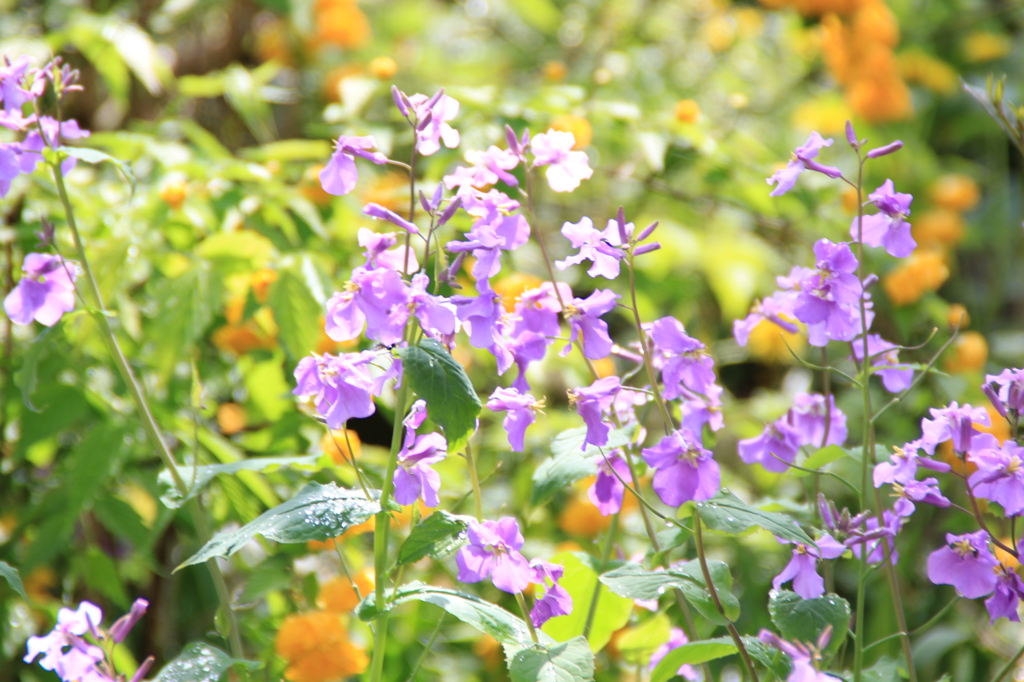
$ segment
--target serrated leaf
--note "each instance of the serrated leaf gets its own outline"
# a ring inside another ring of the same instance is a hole
[[[783,590],[769,597],[769,615],[783,637],[788,640],[810,643],[815,643],[826,626],[832,625],[832,636],[826,650],[830,653],[836,653],[846,637],[849,628],[851,613],[850,605],[845,599],[831,593],[815,599],[804,599],[791,590]]]
[[[0,561],[0,574],[17,594],[26,601],[28,601],[18,569],[17,569],[5,562]]]
[[[162,668],[152,682],[217,682],[231,668],[237,665],[242,665],[250,669],[259,668],[259,663],[233,658],[214,646],[201,642],[194,642],[187,645],[178,656]]]
[[[424,338],[416,345],[395,350],[403,363],[403,376],[415,393],[426,402],[429,418],[442,427],[447,440],[449,455],[457,452],[465,446],[476,427],[476,419],[482,406],[478,396],[462,367],[441,344],[432,339]]]
[[[427,556],[437,559],[441,559],[451,554],[464,543],[464,534],[468,526],[467,522],[442,510],[433,513],[413,529],[399,550],[398,565],[414,563]]]
[[[101,151],[95,149],[84,147],[71,147],[63,146],[58,148],[58,151],[68,156],[93,164],[104,162],[111,162],[129,183],[131,187],[131,192],[134,194],[136,182],[133,172],[127,162],[120,160]]]
[[[815,546],[811,539],[790,516],[775,512],[766,512],[750,506],[738,498],[729,491],[723,488],[716,496],[709,500],[696,505],[702,520],[709,529],[730,534],[740,534],[752,528],[763,528],[781,538],[808,545]]]
[[[157,478],[161,493],[161,502],[169,508],[176,509],[195,496],[215,477],[222,474],[229,475],[242,471],[261,471],[293,466],[315,466],[320,454],[298,457],[255,457],[225,464],[177,467],[178,474],[189,488],[184,496],[176,487],[169,468],[162,470]]]
[[[381,510],[380,503],[375,499],[367,499],[361,491],[340,488],[333,482],[326,485],[310,482],[295,497],[265,512],[251,522],[232,532],[218,533],[197,553],[178,566],[174,571],[217,557],[231,556],[258,534],[272,541],[291,544],[302,543],[312,540],[324,541],[339,536],[352,526],[362,523]],[[380,491],[369,491],[376,497]]]
[[[607,445],[602,448],[588,445],[584,450],[583,445],[586,434],[586,427],[571,429],[558,434],[553,440],[551,446],[552,457],[539,465],[532,476],[533,484],[530,504],[534,507],[544,503],[559,491],[563,490],[569,485],[596,472],[596,458],[601,456],[601,452],[608,453],[613,449],[627,445],[632,439],[636,427],[631,425],[621,429],[615,429],[609,433]]]
[[[522,649],[515,654],[509,667],[511,682],[588,682],[594,679],[594,656],[584,638],[580,636],[566,642],[546,647],[531,647]]]
[[[544,624],[543,631],[558,641],[567,641],[583,634],[599,578],[597,561],[591,557],[580,553],[565,552],[551,557],[550,561],[564,566],[564,573],[559,583],[572,597],[573,608],[570,614],[553,618]],[[633,609],[633,602],[614,593],[603,583],[597,591],[597,606],[588,639],[591,650],[597,652],[606,646],[615,632],[627,624]]]
[[[829,445],[816,451],[801,464],[802,468],[816,471],[829,464],[842,458],[847,454],[845,450],[837,445]],[[797,469],[793,469],[789,472],[792,477],[799,478],[810,475],[810,472]]]
[[[292,361],[296,362],[300,359],[316,349],[321,333],[320,318],[322,314],[321,307],[310,292],[305,282],[305,278],[296,270],[290,268],[279,271],[278,279],[270,286],[268,302],[279,329],[279,339]]]
[[[473,595],[446,588],[432,586],[414,581],[387,592],[385,599],[388,610],[408,601],[419,601],[436,605],[458,619],[489,635],[503,644],[521,647],[532,645],[529,629],[524,621],[498,606]],[[356,609],[357,616],[364,621],[374,620],[381,615],[375,604],[376,593],[370,593]],[[545,646],[557,643],[552,638],[542,632],[538,632],[540,643]]]
[[[651,675],[650,682],[666,682],[676,675],[677,670],[684,664],[700,664],[739,652],[737,648],[730,637],[719,638],[688,643],[669,651],[655,668]]]
[[[723,562],[712,560],[707,561],[708,569],[725,612],[725,618],[718,611],[708,590],[698,561],[694,560],[661,570],[649,571],[638,564],[630,563],[601,576],[601,581],[615,593],[626,598],[643,600],[656,599],[669,590],[676,588],[680,589],[688,602],[706,618],[719,626],[738,619],[740,612],[740,604],[732,592],[732,578],[728,566]]]

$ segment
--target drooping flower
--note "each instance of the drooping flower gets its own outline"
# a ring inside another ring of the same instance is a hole
[[[685,633],[681,628],[670,628],[670,636],[668,641],[660,646],[652,653],[648,669],[653,671],[669,652],[680,647],[690,642]],[[690,664],[682,664],[676,672],[676,675],[681,676],[685,679],[694,681],[703,679],[700,671]]]
[[[698,437],[688,430],[675,430],[665,437],[655,446],[643,449],[642,454],[648,465],[654,468],[653,488],[666,505],[676,507],[690,500],[701,501],[709,499],[717,493],[720,483],[720,469],[711,452],[702,446]]]
[[[990,594],[995,588],[997,580],[995,569],[999,563],[988,548],[989,536],[986,531],[981,530],[974,533],[959,536],[947,533],[946,537],[947,545],[930,554],[927,564],[927,574],[932,583],[953,585],[961,596],[972,599]]]
[[[525,429],[534,422],[536,413],[543,407],[543,401],[537,401],[530,393],[523,394],[514,388],[504,388],[498,387],[491,395],[486,406],[490,411],[506,411],[506,416],[502,423],[507,434],[509,443],[514,452],[522,452],[524,448]]]
[[[884,184],[869,195],[869,199],[873,202],[880,212],[876,214],[863,216],[860,220],[854,217],[850,230],[851,238],[855,242],[862,238],[864,244],[874,247],[883,246],[890,255],[901,258],[909,256],[913,252],[917,245],[911,234],[911,226],[906,220],[913,197],[909,194],[895,192],[892,180],[886,180]]]
[[[906,484],[916,479],[917,466],[921,465],[933,471],[944,473],[949,471],[952,467],[947,463],[938,461],[919,455],[920,444],[917,440],[900,447],[894,447],[894,451],[888,462],[880,462],[874,467],[873,480],[876,488],[886,483],[893,483]]]
[[[921,480],[913,480],[903,484],[893,483],[893,493],[897,498],[893,506],[893,511],[897,516],[908,517],[916,510],[915,503],[921,502],[944,508],[949,507],[951,502],[943,496],[938,485],[938,479],[931,477]]]
[[[766,180],[769,185],[776,185],[769,196],[781,196],[794,187],[797,179],[804,170],[808,169],[823,173],[833,178],[841,176],[841,172],[838,168],[823,166],[814,161],[822,147],[830,147],[833,143],[832,138],[824,139],[818,132],[812,132],[806,143],[794,150],[792,157],[785,168],[778,171]]]
[[[418,153],[424,156],[429,156],[439,151],[442,141],[448,149],[453,149],[460,144],[460,133],[447,123],[457,116],[460,108],[459,102],[442,91],[433,97],[422,94],[415,94],[408,98],[415,111],[418,123],[416,148]]]
[[[603,359],[611,352],[612,342],[608,334],[608,324],[599,318],[614,308],[620,296],[610,290],[597,290],[585,299],[574,298],[572,302],[566,304],[565,316],[570,325],[570,340],[561,353],[563,356],[567,355],[577,338],[581,339],[584,356],[592,360]]]
[[[622,387],[618,376],[610,376],[595,381],[588,387],[583,387],[572,389],[568,392],[570,405],[574,405],[586,424],[587,432],[581,449],[585,450],[587,445],[592,445],[600,447],[606,445],[611,427],[604,419],[604,414],[610,409],[615,398]]]
[[[1005,564],[1001,563],[994,568],[996,579],[995,589],[993,595],[985,601],[985,605],[990,615],[990,622],[994,623],[998,618],[1005,617],[1014,622],[1020,622],[1018,611],[1019,604],[1024,598],[1024,583],[1014,570]]]
[[[358,173],[354,158],[359,157],[380,165],[387,162],[387,157],[382,153],[368,151],[377,147],[377,142],[373,136],[340,136],[336,142],[335,150],[326,166],[321,170],[319,177],[323,190],[329,194],[337,196],[346,195],[354,189],[358,178]]]
[[[459,550],[456,559],[459,569],[458,580],[468,583],[479,582],[489,577],[498,589],[514,594],[522,592],[533,580],[533,572],[529,564],[519,551],[523,547],[524,540],[516,520],[512,517],[505,517],[496,521],[488,520],[480,522],[470,519],[467,533],[468,543]]]
[[[457,328],[456,308],[448,299],[442,296],[436,296],[428,292],[429,278],[425,273],[418,273],[412,277],[411,285],[407,289],[409,310],[418,321],[425,334],[431,338],[444,339],[454,334]]]
[[[1024,411],[1024,369],[1006,369],[998,375],[986,375],[984,389],[994,406],[1004,418],[1011,412],[1018,414]]]
[[[416,431],[426,418],[426,403],[422,400],[416,400],[404,422],[405,434],[403,446],[397,457],[397,465],[393,477],[395,501],[401,505],[411,505],[419,498],[430,508],[437,507],[439,503],[438,493],[440,486],[440,475],[430,466],[444,459],[447,454],[447,444],[444,435],[435,432],[417,436]]]
[[[364,206],[363,214],[375,219],[384,220],[404,229],[410,234],[420,234],[418,227],[413,223],[403,218],[393,211],[376,203],[369,203]]]
[[[705,352],[705,344],[689,336],[681,322],[670,316],[655,321],[647,327],[652,345],[654,366],[661,371],[664,388],[663,396],[669,401],[681,397],[706,397],[713,392],[715,383],[714,362],[711,356]]]
[[[995,502],[1002,506],[1007,516],[1017,516],[1024,513],[1024,448],[1009,439],[1000,447],[997,440],[989,434],[980,434],[974,438],[973,446],[967,456],[969,461],[975,464],[979,469],[970,477],[969,482],[975,496]]]
[[[587,493],[588,497],[598,510],[602,516],[609,516],[621,510],[625,487],[622,481],[630,480],[631,475],[628,464],[623,457],[620,449],[613,449],[606,457],[598,457],[597,462],[597,471],[595,481],[588,489]]]
[[[46,326],[53,326],[65,313],[74,309],[75,283],[77,276],[76,264],[54,255],[31,253],[26,255],[23,265],[24,276],[4,300],[4,310],[14,323],[24,325],[30,324],[33,319]]]
[[[551,618],[564,615],[568,615],[572,612],[573,604],[571,596],[566,589],[558,583],[564,572],[564,568],[560,565],[539,559],[535,559],[529,563],[533,573],[532,582],[542,587],[544,591],[542,596],[536,600],[534,606],[531,610],[530,617],[534,627],[540,627]]]
[[[817,572],[816,564],[819,559],[834,559],[840,557],[848,549],[845,545],[836,541],[830,534],[824,534],[814,542],[818,546],[796,543],[791,560],[773,580],[773,588],[778,591],[783,584],[792,580],[793,590],[804,599],[812,599],[820,597],[825,593],[824,580]],[[787,540],[777,538],[781,543],[790,544]]]
[[[587,153],[580,151],[573,151],[575,144],[575,138],[572,133],[553,130],[534,136],[530,143],[534,158],[534,167],[548,166],[546,176],[552,190],[558,192],[570,192],[576,189],[582,180],[589,179],[594,171],[589,167]]]
[[[909,365],[899,363],[897,346],[883,339],[879,334],[869,334],[867,338],[868,352],[872,366],[882,368],[873,372],[881,378],[884,387],[891,393],[898,393],[909,387],[913,380],[914,371]],[[858,363],[863,361],[864,349],[863,338],[861,337],[852,342],[853,355]]]
[[[599,276],[609,279],[617,278],[620,271],[620,261],[625,255],[619,247],[622,243],[620,231],[616,220],[609,220],[605,230],[597,230],[589,217],[584,216],[578,223],[565,222],[560,231],[571,243],[579,251],[563,260],[554,262],[558,270],[564,270],[571,266],[590,260],[592,264],[586,273],[593,278]]]

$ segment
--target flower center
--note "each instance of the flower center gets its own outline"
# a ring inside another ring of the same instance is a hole
[[[969,555],[974,557],[977,553],[975,549],[968,539],[964,538],[956,541],[950,545],[951,549],[958,553],[961,557],[965,558]]]
[[[1024,464],[1016,455],[1012,455],[1006,469],[1008,474],[1013,474],[1020,470]]]

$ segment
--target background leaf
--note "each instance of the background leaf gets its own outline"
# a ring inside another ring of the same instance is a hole
[[[448,556],[462,545],[465,539],[464,534],[468,526],[467,522],[439,509],[413,528],[399,550],[398,565],[413,563],[427,556],[438,559]]]
[[[552,457],[546,460],[535,470],[532,478],[533,484],[530,502],[531,506],[537,506],[546,502],[554,495],[576,481],[596,473],[596,458],[601,456],[602,449],[607,454],[614,448],[623,446],[631,442],[636,427],[631,425],[621,429],[612,430],[609,434],[607,445],[603,448],[588,445],[584,451],[583,445],[586,434],[586,427],[575,428],[563,432],[554,438],[551,444]]]
[[[688,601],[707,619],[719,625],[738,619],[741,606],[732,591],[732,579],[728,564],[714,560],[707,560],[708,568],[727,618],[719,613],[708,590],[698,561],[694,560],[662,570],[648,571],[638,564],[630,563],[601,576],[601,581],[617,594],[630,599],[655,600],[670,589],[679,588]]]
[[[594,679],[594,656],[585,639],[581,636],[569,641],[544,648],[538,647],[525,648],[514,654],[509,671],[512,682],[588,682]]]
[[[715,639],[688,643],[668,652],[655,668],[651,675],[650,682],[666,682],[676,675],[676,671],[684,664],[698,664],[731,655],[739,651],[729,636]]]
[[[178,656],[162,668],[152,682],[217,682],[231,668],[237,665],[243,665],[250,669],[257,669],[260,664],[231,657],[216,647],[202,642],[194,642],[187,645]]]
[[[546,622],[542,629],[556,640],[564,642],[582,635],[598,583],[598,567],[595,559],[585,554],[568,552],[553,556],[550,561],[564,566],[564,573],[559,583],[572,597],[573,609],[570,614],[553,618]],[[597,607],[588,639],[592,651],[597,652],[606,647],[614,632],[625,626],[633,609],[633,602],[614,593],[603,583],[597,593]]]
[[[832,625],[832,636],[827,648],[828,653],[836,653],[845,639],[850,625],[851,611],[849,603],[843,598],[831,593],[815,599],[804,599],[794,592],[787,590],[782,590],[770,597],[768,608],[772,621],[786,640],[814,643],[827,625]]]
[[[706,502],[696,503],[701,519],[710,529],[731,534],[740,534],[752,528],[762,528],[779,537],[798,543],[814,546],[814,542],[810,538],[790,516],[776,512],[765,512],[748,505],[724,488],[716,496]]]
[[[0,561],[0,574],[17,594],[27,602],[28,598],[24,590],[19,571],[8,563]]]

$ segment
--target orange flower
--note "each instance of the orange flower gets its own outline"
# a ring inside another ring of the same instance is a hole
[[[897,20],[889,8],[880,0],[873,0],[862,5],[854,15],[853,20],[853,31],[858,40],[865,40],[877,42],[890,47],[897,45],[899,41],[899,28]]]
[[[277,347],[276,339],[265,334],[251,319],[243,325],[226,325],[215,330],[211,336],[211,341],[218,349],[239,355],[243,355],[254,350],[265,349],[272,349]]]
[[[964,233],[964,223],[960,213],[946,208],[935,208],[923,213],[913,221],[912,229],[915,240],[922,246],[935,245],[955,245],[962,240]]]
[[[277,280],[278,274],[275,270],[268,268],[263,268],[253,273],[250,278],[250,286],[256,301],[261,304],[266,303],[270,285]]]
[[[398,66],[393,58],[386,56],[381,56],[373,59],[368,66],[368,71],[376,78],[383,80],[392,79],[398,70]]]
[[[338,614],[325,611],[315,611],[310,613],[293,615],[286,618],[278,632],[275,642],[275,651],[289,662],[284,677],[292,682],[326,682],[360,674],[366,670],[369,660],[362,649],[352,644]]]
[[[574,149],[578,150],[588,146],[592,140],[592,126],[588,120],[578,115],[566,114],[557,117],[550,122],[549,128],[559,131],[572,133],[575,139]]]
[[[552,82],[555,82],[563,80],[567,74],[567,67],[563,62],[556,60],[553,60],[546,62],[543,68],[543,74],[545,79]]]
[[[694,123],[699,119],[701,111],[697,102],[691,99],[678,100],[675,106],[675,117],[679,122],[691,124]]]
[[[389,209],[403,214],[407,212],[409,204],[408,175],[400,171],[391,171],[374,177],[369,187],[363,194],[362,198],[365,203],[376,203]]]
[[[988,345],[983,335],[976,331],[966,331],[960,333],[953,345],[953,354],[947,358],[945,364],[947,370],[953,373],[976,372],[984,368],[988,353]]]
[[[216,419],[221,432],[227,435],[232,435],[239,432],[245,427],[247,420],[246,410],[240,405],[236,403],[230,402],[219,405],[216,414]]]
[[[317,30],[315,40],[320,43],[335,44],[346,49],[357,49],[363,46],[371,36],[371,30],[367,17],[359,8],[354,0],[317,0],[314,7],[314,13]]]
[[[320,590],[317,600],[318,606],[328,611],[342,614],[351,612],[359,603],[362,597],[374,591],[375,583],[373,569],[366,569],[354,575],[355,586],[345,576],[340,576],[326,583]]]
[[[331,457],[335,464],[340,465],[350,463],[353,458],[358,458],[361,453],[361,442],[357,432],[348,429],[346,439],[346,432],[342,430],[336,430],[325,434],[320,441],[321,449]]]
[[[949,270],[942,253],[937,251],[918,250],[907,259],[904,264],[892,271],[883,278],[883,287],[893,304],[897,306],[907,305],[918,300],[928,291],[936,291],[949,276]]]
[[[161,189],[158,196],[173,210],[177,210],[183,205],[188,193],[188,185],[183,181],[178,180],[166,183]]]
[[[953,329],[957,328],[964,329],[968,327],[970,323],[970,317],[965,306],[954,302],[950,307],[947,313],[947,321],[950,328]]]
[[[323,190],[322,186],[319,179],[319,175],[325,166],[319,164],[308,167],[304,172],[301,180],[299,184],[299,189],[303,196],[318,206],[324,206],[329,204],[332,200],[332,196]]]
[[[275,60],[286,65],[291,65],[293,61],[289,43],[289,38],[287,26],[285,22],[275,17],[266,18],[266,14],[259,16],[254,26],[255,42],[255,52],[260,62]]]
[[[932,183],[929,189],[929,195],[933,202],[943,208],[953,211],[967,211],[974,207],[980,201],[980,190],[974,180],[965,174],[954,173],[942,176]]]
[[[483,634],[473,643],[473,652],[483,663],[485,668],[491,670],[498,669],[501,665],[503,661],[503,657],[500,643],[489,635]]]

